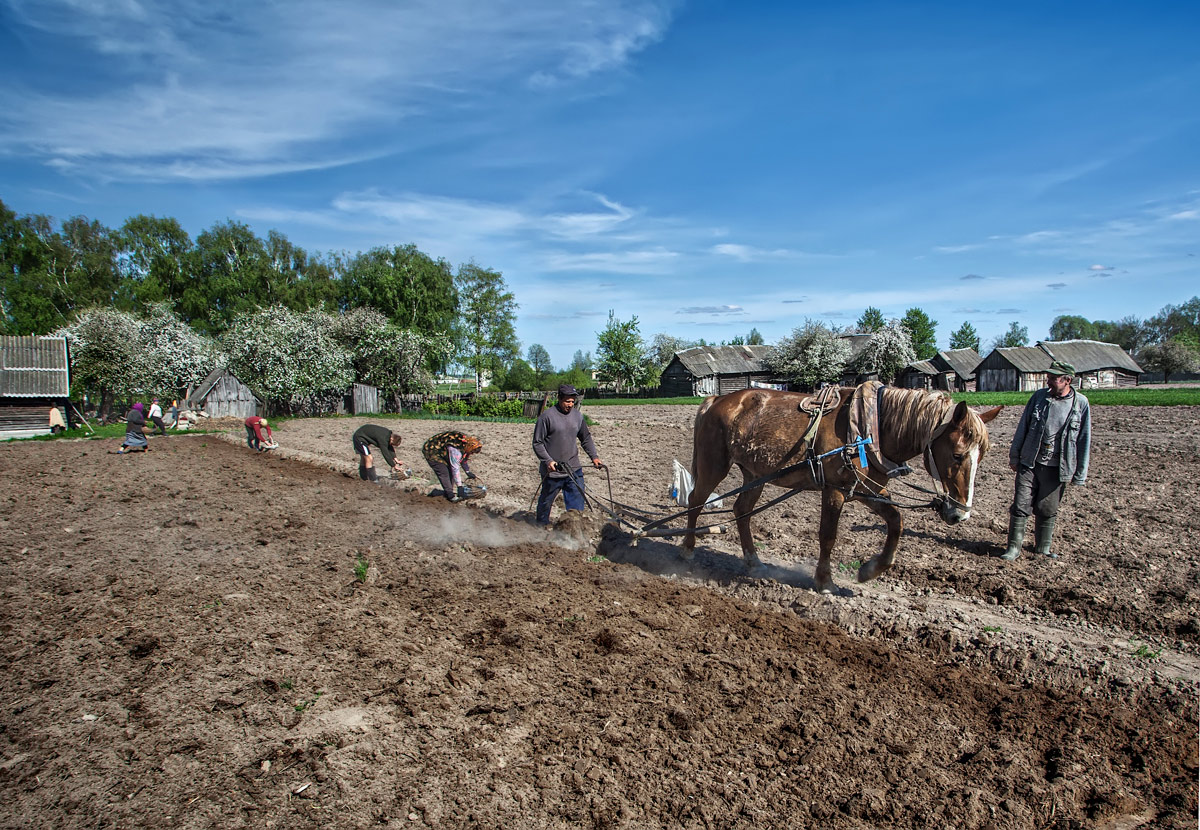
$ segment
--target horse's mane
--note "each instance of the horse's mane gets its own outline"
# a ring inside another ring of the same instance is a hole
[[[955,402],[945,391],[929,391],[883,387],[883,405],[880,414],[880,426],[891,430],[899,443],[922,447],[932,434],[946,419]],[[982,453],[986,453],[990,447],[986,426],[974,411],[968,408],[968,417],[963,430],[971,443],[979,446]]]

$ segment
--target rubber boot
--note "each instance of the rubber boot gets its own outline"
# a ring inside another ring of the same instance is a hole
[[[374,483],[380,483],[376,470],[372,467],[366,469],[367,480],[368,480]]]
[[[1057,555],[1051,552],[1050,548],[1057,517],[1039,518],[1035,524],[1035,548],[1037,553],[1052,559],[1057,559]]]
[[[1010,516],[1008,536],[1008,545],[1006,551],[999,557],[1007,561],[1014,561],[1021,555],[1021,549],[1029,517]]]

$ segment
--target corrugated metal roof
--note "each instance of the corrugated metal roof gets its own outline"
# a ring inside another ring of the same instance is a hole
[[[937,356],[950,369],[955,372],[957,376],[964,380],[968,380],[974,377],[976,368],[982,359],[978,352],[972,348],[939,351]],[[937,358],[933,358],[936,366]]]
[[[0,336],[0,397],[69,397],[69,373],[66,340],[61,337],[16,336]]]
[[[1072,364],[1079,373],[1115,368],[1139,374],[1144,370],[1117,344],[1089,340],[1079,339],[1064,341],[1039,341],[1037,345],[1054,358]]]
[[[732,346],[698,346],[677,352],[675,356],[685,368],[696,377],[725,374],[764,373],[768,371],[763,364],[763,360],[773,347],[762,345],[734,345]]]

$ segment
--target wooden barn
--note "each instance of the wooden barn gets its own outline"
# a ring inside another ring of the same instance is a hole
[[[1070,363],[1076,370],[1076,385],[1080,388],[1111,388],[1132,387],[1138,385],[1138,379],[1143,370],[1137,362],[1117,344],[1081,339],[1064,341],[1039,341],[1038,347],[1047,352],[1052,358]]]
[[[702,346],[690,348],[676,353],[660,377],[661,394],[668,397],[720,395],[758,385],[774,385],[773,374],[763,366],[763,360],[772,348],[768,346],[734,345],[730,346]]]
[[[904,369],[897,377],[896,385],[902,387],[955,392],[976,391],[976,367],[981,363],[981,358],[977,351],[971,348],[964,349],[939,351],[935,356],[927,360],[917,361]]]
[[[1141,368],[1119,345],[1088,340],[1040,341],[1036,346],[994,349],[979,365],[976,371],[978,391],[1032,391],[1046,385],[1048,367],[1053,360],[1063,360],[1076,368],[1076,385],[1081,388],[1110,388],[1136,385]]]
[[[264,403],[244,384],[227,369],[223,368],[214,371],[198,385],[190,390],[186,397],[186,409],[201,412],[210,417],[235,417],[242,418],[264,413]]]
[[[976,370],[982,359],[979,353],[972,348],[939,351],[930,361],[939,370],[944,385],[937,385],[936,388],[954,392],[976,391]]]
[[[976,370],[978,391],[1033,391],[1045,386],[1048,368],[1053,359],[1045,351],[1035,346],[994,348],[980,363]]]
[[[52,431],[50,410],[57,407],[65,425],[69,410],[70,379],[66,338],[43,336],[0,336],[0,438],[21,437],[48,434]]]

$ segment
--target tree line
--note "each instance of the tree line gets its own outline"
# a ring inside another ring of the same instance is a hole
[[[157,392],[172,398],[216,367],[227,365],[279,410],[293,411],[322,406],[356,380],[395,395],[432,390],[435,377],[458,365],[500,390],[552,389],[563,382],[590,387],[595,376],[620,388],[654,385],[677,351],[704,345],[766,345],[757,328],[718,344],[659,332],[646,341],[636,315],[622,321],[611,311],[592,352],[577,351],[569,365],[556,370],[545,347],[535,342],[523,353],[516,332],[517,301],[499,272],[470,262],[456,268],[410,244],[376,247],[364,252],[311,254],[274,229],[263,239],[240,221],[218,222],[192,239],[175,219],[138,215],[114,229],[79,215],[60,223],[41,215],[17,215],[0,200],[0,334],[66,333],[71,339],[74,377],[106,402],[117,396]],[[854,326],[843,329],[808,319],[773,346],[766,363],[782,377],[804,387],[835,379],[849,367],[893,379],[906,365],[937,354],[937,322],[918,307],[889,322],[878,308],[868,306]],[[1168,306],[1147,320],[1091,321],[1067,314],[1053,320],[1050,340],[1084,338],[1118,343],[1148,368],[1169,373],[1193,369],[1200,361],[1200,297]],[[949,335],[950,348],[982,350],[979,334],[968,321]],[[991,347],[1029,345],[1029,329],[1014,320]],[[850,367],[847,333],[870,336]]]

